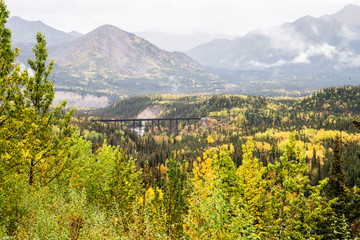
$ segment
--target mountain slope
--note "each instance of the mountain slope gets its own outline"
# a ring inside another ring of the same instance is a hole
[[[70,42],[78,38],[79,34],[68,33],[58,30],[47,25],[40,21],[28,21],[16,16],[14,16],[9,18],[6,25],[12,32],[12,41],[15,45],[19,43],[23,44],[27,43],[28,44],[36,44],[36,34],[39,32],[46,35],[46,39],[48,47],[52,48],[53,47],[58,47]]]
[[[157,93],[176,93],[215,92],[221,90],[224,86],[217,76],[207,73],[205,68],[184,54],[178,52],[170,53],[159,48],[147,41],[137,36],[110,25],[105,25],[96,29],[64,47],[57,50],[49,56],[55,60],[55,75],[57,80],[56,87],[60,89],[75,89],[96,94],[108,94],[118,96]]]
[[[360,16],[359,14],[360,10],[360,6],[350,4],[346,6],[341,10],[335,14],[327,16],[324,16],[325,18],[328,17],[332,18],[349,26],[358,27],[360,27]]]

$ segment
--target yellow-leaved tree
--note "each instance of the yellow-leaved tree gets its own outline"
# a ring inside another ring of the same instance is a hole
[[[263,224],[262,216],[264,209],[265,200],[266,192],[266,181],[264,177],[266,170],[258,160],[256,157],[253,157],[253,141],[251,137],[243,147],[243,157],[242,164],[237,170],[237,172],[240,194],[243,207],[247,210],[243,211],[246,212],[250,218],[254,221],[257,233],[260,233],[262,229],[262,222]]]
[[[258,236],[253,225],[253,221],[246,212],[246,210],[242,205],[242,200],[237,187],[238,183],[236,173],[236,169],[230,157],[229,146],[223,146],[217,155],[217,150],[208,150],[204,155],[203,161],[199,158],[197,163],[194,162],[193,175],[190,181],[191,192],[188,200],[189,206],[188,213],[184,219],[184,228],[185,236],[190,239],[258,239]]]

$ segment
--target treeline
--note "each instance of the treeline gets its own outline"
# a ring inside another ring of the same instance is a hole
[[[120,116],[124,116],[124,112],[131,112],[135,107],[138,111],[145,108],[150,105],[162,105],[168,107],[167,116],[207,116],[212,112],[217,112],[225,109],[240,108],[244,105],[246,106],[250,104],[253,108],[258,110],[263,109],[268,106],[272,106],[271,109],[280,111],[284,109],[292,110],[295,114],[297,111],[308,112],[326,112],[338,116],[344,114],[357,114],[360,109],[358,102],[360,91],[360,86],[347,86],[343,87],[328,88],[317,91],[309,96],[301,99],[293,98],[269,98],[254,96],[228,95],[217,95],[213,96],[205,95],[188,96],[178,95],[153,95],[138,97],[133,97],[122,100],[108,107],[98,111],[101,115]],[[135,117],[138,112],[133,112],[127,117]]]
[[[310,96],[305,98],[299,102],[295,108],[297,110],[310,111],[329,112],[329,113],[337,116],[341,115],[354,114],[358,114],[360,110],[359,98],[360,96],[360,86],[344,86],[346,87],[341,87],[327,88],[316,92]]]

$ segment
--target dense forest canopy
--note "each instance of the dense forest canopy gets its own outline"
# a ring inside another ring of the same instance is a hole
[[[0,170],[0,237],[7,239],[353,239],[360,236],[360,162],[360,134],[351,122],[357,122],[360,87],[342,87],[322,90],[302,99],[275,99],[251,96],[223,95],[153,95],[126,99],[107,108],[88,113],[65,111],[66,102],[53,107],[54,89],[49,77],[54,62],[48,62],[45,37],[39,32],[34,50],[34,58],[27,61],[35,74],[31,77],[26,70],[22,72],[16,60],[20,49],[12,49],[11,32],[4,26],[9,15],[3,0],[0,0]],[[146,125],[144,136],[137,134],[130,126],[92,121],[104,117],[135,117],[145,109],[154,105],[162,109],[160,117],[203,117],[200,122],[179,122],[175,129],[164,122],[158,126]]]

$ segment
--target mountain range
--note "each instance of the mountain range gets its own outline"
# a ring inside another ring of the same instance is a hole
[[[37,32],[41,32],[41,33],[46,35],[47,44],[50,48],[63,46],[67,43],[71,42],[78,38],[82,36],[82,34],[75,31],[67,33],[64,32],[51,27],[40,21],[28,21],[16,16],[12,16],[14,17],[10,17],[7,23],[7,27],[11,29],[12,33],[12,40],[15,45],[20,43],[25,44],[23,43],[36,44],[36,36]]]
[[[360,7],[355,5],[348,5],[337,13],[316,18],[309,16],[305,16],[291,23],[285,23],[281,26],[268,29],[260,29],[252,31],[245,35],[232,40],[218,39],[194,48],[186,52],[191,57],[205,66],[221,69],[224,77],[234,82],[253,82],[252,87],[257,88],[257,92],[262,91],[265,95],[269,88],[291,91],[303,91],[338,85],[360,84]]]
[[[280,26],[267,29],[257,29],[234,39],[217,39],[194,48],[184,53],[166,51],[141,37],[110,25],[101,26],[85,35],[75,32],[66,33],[50,27],[39,21],[27,21],[17,17],[11,17],[6,25],[12,30],[13,43],[21,48],[20,61],[25,63],[27,57],[32,56],[31,49],[34,45],[36,32],[40,31],[46,34],[50,56],[56,61],[53,73],[55,86],[58,92],[74,92],[83,96],[87,94],[100,98],[105,96],[111,102],[130,95],[161,93],[231,93],[252,94],[268,96],[300,96],[325,87],[347,85],[359,85],[360,78],[360,6],[348,5],[337,13],[316,18],[309,16],[305,16],[291,23],[285,23]],[[148,39],[152,38],[159,42],[159,36],[173,40],[175,35],[167,36],[138,33]]]
[[[360,40],[360,6],[348,5],[341,11],[333,15],[329,15],[318,18],[307,16],[301,18],[292,23],[286,23],[280,26],[269,29],[261,29],[253,31],[242,37],[237,38],[233,40],[215,40],[207,44],[202,45],[185,52],[203,65],[232,70],[262,69],[287,65],[300,64],[308,64],[310,63],[320,65],[329,64],[335,69],[360,66],[359,48]]]
[[[52,28],[39,21],[27,21],[17,17],[11,17],[6,25],[13,31],[12,40],[14,45],[21,48],[19,61],[25,64],[28,57],[33,57],[32,50],[35,43],[35,36],[38,31],[45,33],[48,44],[49,58],[54,59],[55,63],[52,74],[57,92],[62,93],[65,97],[74,96],[70,92],[76,92],[76,99],[83,96],[80,100],[84,106],[84,99],[94,99],[94,95],[103,101],[101,97],[105,96],[112,101],[132,95],[162,93],[217,93],[223,90],[227,86],[225,82],[182,52],[168,52],[157,47],[148,41],[131,33],[124,31],[117,27],[109,25],[104,25],[84,35],[75,32],[67,33]],[[62,97],[57,97],[59,102]],[[85,96],[91,94],[90,98]]]
[[[168,52],[159,48],[147,41],[133,34],[111,25],[105,25],[96,29],[61,48],[51,53],[49,56],[55,60],[55,65],[54,72],[58,81],[62,84],[61,88],[65,90],[78,89],[88,93],[98,94],[101,93],[113,96],[121,96],[156,93],[181,93],[216,92],[223,88],[223,81],[216,76],[207,72],[205,68],[183,53],[177,52]]]
[[[60,48],[82,36],[82,34],[75,31],[67,33],[56,29],[51,27],[40,21],[28,21],[21,18],[17,16],[13,16],[8,19],[7,26],[12,32],[12,44],[20,48],[21,49],[21,53],[18,59],[21,62],[25,63],[28,61],[26,59],[33,56],[32,48],[33,48],[36,42],[36,35],[39,31],[46,36],[48,50],[51,51]]]

